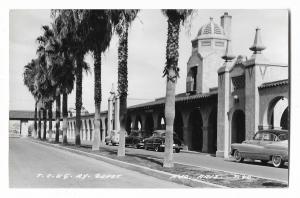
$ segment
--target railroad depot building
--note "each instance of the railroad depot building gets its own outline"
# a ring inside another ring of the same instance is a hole
[[[231,22],[232,18],[227,12],[220,18],[221,24],[216,24],[212,18],[200,28],[196,38],[191,41],[191,55],[187,63],[186,92],[176,95],[176,107],[174,130],[186,145],[185,149],[214,154],[221,157],[228,158],[231,143],[239,142],[252,138],[257,130],[275,128],[284,129],[289,129],[289,120],[288,105],[289,94],[288,65],[276,64],[264,57],[263,52],[266,47],[262,41],[260,28],[256,28],[253,43],[249,43],[249,48],[253,53],[251,57],[239,55],[233,55],[231,51],[231,44],[238,43],[231,40]],[[165,98],[158,98],[153,101],[128,107],[127,130],[128,134],[132,130],[139,130],[142,134],[150,135],[155,130],[165,128],[164,107]],[[107,112],[101,113],[101,136],[103,141],[105,136],[112,130],[119,130],[118,110],[119,111],[118,97],[112,89]],[[92,141],[93,121],[93,114],[82,116],[82,139]],[[68,136],[72,138],[75,132],[75,117],[71,116],[69,120]]]

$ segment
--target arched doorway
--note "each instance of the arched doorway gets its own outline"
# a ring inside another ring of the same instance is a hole
[[[139,114],[136,118],[135,122],[135,126],[134,129],[137,130],[141,131],[142,129],[142,122],[141,117]]]
[[[108,126],[107,128],[108,124],[108,120],[109,119],[105,118],[105,136],[109,135],[108,134]]]
[[[145,132],[146,136],[151,136],[153,132],[154,128],[154,123],[153,119],[152,114],[147,114],[146,117],[145,128]]]
[[[281,128],[285,130],[289,130],[289,108],[287,107],[283,113],[281,119],[280,124]]]
[[[177,111],[175,112],[174,127],[173,125],[174,131],[181,140],[183,140],[183,125],[184,127],[183,122],[182,116],[180,112],[181,111]]]
[[[162,130],[164,130],[166,126],[165,124],[166,122],[165,121],[165,117],[163,113],[161,113],[158,117],[157,124],[157,126],[158,124],[157,129]]]
[[[92,140],[93,135],[93,131],[92,124],[91,120],[88,121],[90,132],[90,140]]]
[[[217,108],[215,107],[211,112],[209,117],[208,124],[208,152],[211,153],[215,153],[217,150]]]
[[[288,108],[288,99],[280,96],[273,99],[270,103],[268,109],[268,113],[267,117],[268,125],[273,129],[288,129],[289,127],[289,122],[288,115],[289,117]]]
[[[106,132],[103,130],[103,124],[101,118],[100,120],[100,140],[102,140],[103,134],[104,133]]]
[[[234,143],[240,143],[245,140],[245,115],[243,111],[241,110],[236,110],[233,114],[232,118],[231,131],[231,142]]]
[[[196,109],[197,110],[192,111],[189,117],[189,123],[188,121],[189,127],[189,132],[191,135],[191,150],[200,151],[202,151],[203,141],[203,120],[201,115],[200,110]]]
[[[128,114],[127,116],[126,127],[127,134],[129,135],[131,131],[131,121],[132,123],[131,118]]]

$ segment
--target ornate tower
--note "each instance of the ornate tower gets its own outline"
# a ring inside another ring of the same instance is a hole
[[[217,150],[216,155],[219,156],[227,158],[229,157],[230,147],[229,121],[227,113],[229,112],[230,104],[230,69],[232,66],[232,60],[236,57],[232,54],[231,47],[231,42],[229,39],[227,42],[227,46],[225,52],[225,54],[221,58],[225,61],[222,67],[219,68],[218,73],[218,99],[217,128]]]
[[[226,44],[227,40],[230,38],[231,28],[231,17],[226,12],[221,18],[221,26],[214,22],[213,18],[210,18],[210,22],[202,26],[198,32],[197,37],[192,41],[192,53],[187,64],[187,68],[186,91],[188,93],[204,93],[209,92],[209,89],[218,86],[217,72],[223,62],[221,57],[225,54]],[[225,32],[224,27],[226,30]]]

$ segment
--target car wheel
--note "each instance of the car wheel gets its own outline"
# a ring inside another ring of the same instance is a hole
[[[156,146],[154,150],[156,151],[154,152],[159,152],[159,150],[160,150],[158,146]]]
[[[237,150],[235,150],[234,153],[234,157],[235,161],[239,162],[243,162],[244,158],[242,158],[240,152]]]
[[[283,166],[284,162],[281,157],[282,156],[275,155],[273,156],[272,157],[272,163],[274,167],[278,168]]]
[[[104,144],[109,145],[109,143],[107,142]]]
[[[175,149],[175,152],[178,153],[180,152],[180,149]]]

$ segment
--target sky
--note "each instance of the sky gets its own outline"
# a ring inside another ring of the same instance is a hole
[[[262,52],[271,62],[283,64],[288,64],[288,10],[204,10],[197,10],[190,21],[181,28],[179,44],[179,59],[180,77],[177,82],[176,93],[180,93],[185,92],[186,71],[187,63],[192,50],[190,41],[195,38],[201,26],[209,22],[209,18],[213,17],[215,22],[220,24],[220,18],[224,12],[228,12],[232,17],[232,45],[234,56],[243,55],[250,57],[252,53],[248,48],[253,44],[256,27],[261,27],[262,41],[267,48]],[[130,27],[128,43],[128,106],[152,100],[156,98],[165,96],[165,79],[161,77],[165,63],[165,53],[167,34],[167,21],[165,16],[163,16],[160,10],[141,10],[137,18]],[[23,76],[24,66],[32,59],[37,57],[36,52],[37,44],[35,40],[42,32],[41,26],[51,24],[50,10],[11,10],[9,17],[9,110],[34,110],[34,99],[23,83]],[[108,97],[113,83],[115,91],[117,86],[117,56],[118,38],[114,36],[107,51],[102,56],[102,99],[101,110],[106,110]],[[83,78],[83,105],[90,113],[94,113],[94,91],[93,60],[92,55],[88,54],[84,57],[92,69],[88,72],[84,73]],[[75,86],[73,91],[69,96],[68,106],[74,108],[75,104]]]

